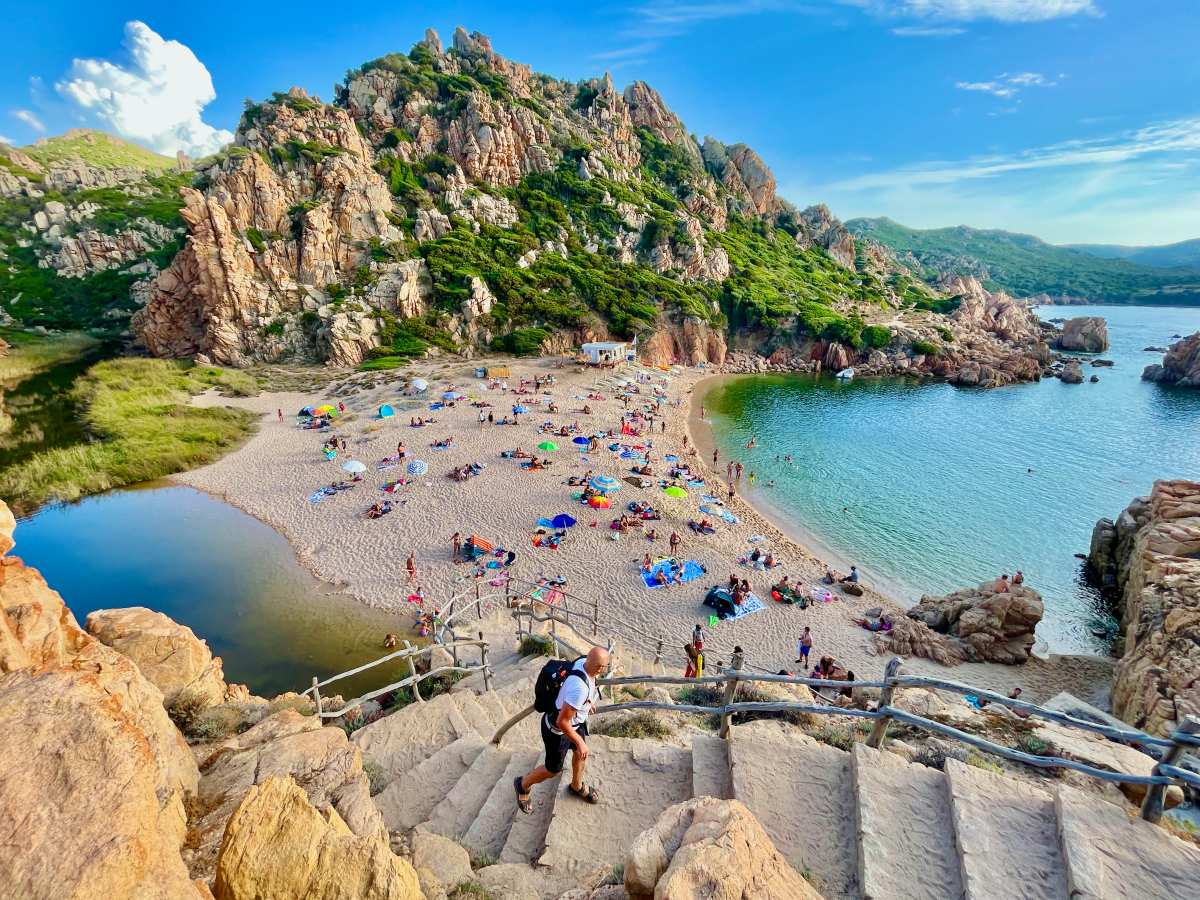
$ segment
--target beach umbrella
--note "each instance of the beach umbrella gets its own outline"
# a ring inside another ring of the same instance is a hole
[[[428,464],[422,460],[414,460],[407,465],[406,470],[408,474],[415,476],[424,476],[428,471]]]
[[[394,410],[392,406],[386,404],[379,407],[378,413],[381,418],[390,417],[394,416]]]
[[[684,498],[688,496],[687,491],[680,487],[676,486],[671,486],[663,490],[667,496],[670,496],[676,498]]]
[[[459,399],[464,396],[455,391],[447,391],[442,394],[444,400],[455,400]]]
[[[590,442],[590,438],[583,436],[578,436],[573,439],[572,443],[579,445],[588,445]]]
[[[605,497],[598,496],[594,496],[589,499],[589,505],[593,508],[605,508],[603,509],[611,508],[611,500]]]
[[[558,445],[552,441],[546,441],[541,442],[537,445],[538,449],[545,451],[554,451],[558,450]]]
[[[311,406],[302,407],[298,414],[298,415],[303,416],[311,416],[316,412],[315,407]]]
[[[409,384],[409,390],[418,393],[423,392],[428,389],[428,383],[425,379],[419,378],[413,378]]]
[[[342,464],[342,469],[347,472],[353,474],[361,473],[366,471],[367,467],[365,464],[360,461],[351,459]]]
[[[324,413],[329,412],[336,412],[336,407],[330,404],[327,404],[317,407],[316,410],[318,412]]]
[[[565,528],[569,528],[575,525],[577,520],[564,512],[554,517],[552,521],[552,527],[560,529]]]
[[[590,484],[594,489],[603,493],[613,492],[619,490],[620,484],[615,478],[605,475],[600,475],[592,478]]]

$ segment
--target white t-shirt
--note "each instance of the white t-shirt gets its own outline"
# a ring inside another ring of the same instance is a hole
[[[588,717],[592,703],[598,702],[599,694],[594,679],[586,671],[584,658],[575,663],[573,670],[582,673],[583,678],[572,675],[568,675],[560,689],[555,705],[560,711],[565,703],[576,710],[571,724],[574,728],[585,723]],[[554,721],[548,721],[551,730],[557,732]]]

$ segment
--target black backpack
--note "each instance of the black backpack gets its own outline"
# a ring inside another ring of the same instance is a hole
[[[587,679],[582,673],[573,668],[584,657],[580,657],[572,661],[551,658],[540,670],[534,688],[534,709],[539,713],[552,714],[557,711],[556,702],[561,688],[569,676],[574,675]]]

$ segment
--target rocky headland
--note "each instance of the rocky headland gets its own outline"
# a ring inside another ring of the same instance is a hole
[[[1143,371],[1142,378],[1148,381],[1185,387],[1200,388],[1200,331],[1172,344],[1165,352],[1162,363],[1149,365]]]
[[[1169,734],[1185,715],[1200,715],[1200,482],[1179,480],[1156,482],[1149,496],[1137,498],[1114,520],[1101,518],[1093,532],[1086,566],[1116,604],[1121,623],[1120,658],[1114,675],[1113,708],[1117,716],[1137,727],[1156,734]]]

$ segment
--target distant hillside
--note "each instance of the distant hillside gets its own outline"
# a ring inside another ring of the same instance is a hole
[[[174,158],[161,155],[108,133],[87,129],[72,129],[62,135],[41,139],[33,144],[20,148],[24,154],[46,167],[73,159],[78,159],[91,166],[102,168],[132,167],[148,171],[163,171],[175,168],[177,163]]]
[[[1073,244],[1065,246],[1102,258],[1121,259],[1156,268],[1174,268],[1178,267],[1200,269],[1200,239],[1192,239],[1167,245],[1149,246],[1129,246],[1109,244]]]
[[[1075,248],[1051,245],[1033,236],[997,230],[981,230],[963,226],[926,230],[911,229],[886,218],[849,220],[845,226],[855,236],[873,240],[891,249],[902,262],[908,262],[932,282],[945,275],[975,275],[990,289],[1001,289],[1020,297],[1041,294],[1082,298],[1101,303],[1200,305],[1200,271],[1166,270],[1123,259],[1107,258]]]

